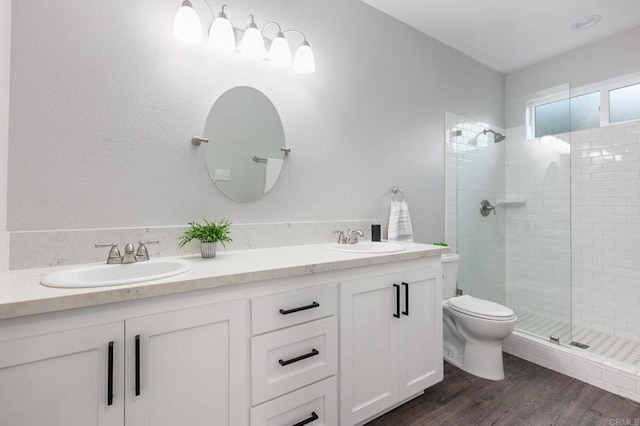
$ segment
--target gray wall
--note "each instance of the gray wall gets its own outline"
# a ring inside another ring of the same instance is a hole
[[[7,270],[8,262],[8,234],[6,233],[7,225],[6,217],[7,213],[7,179],[8,145],[9,119],[9,83],[10,61],[11,19],[11,1],[4,1],[0,3],[0,272]]]
[[[640,72],[640,56],[637,52],[640,45],[640,27],[555,57],[550,59],[507,74],[505,79],[506,117],[506,127],[513,127],[524,125],[526,102],[534,94],[559,86],[561,90],[567,90],[578,87],[633,73]]]
[[[408,198],[417,241],[441,240],[444,234],[444,110],[467,111],[503,101],[504,76],[356,0],[235,0],[230,4],[232,24],[240,28],[251,11],[260,25],[273,20],[305,32],[316,56],[317,72],[309,77],[269,67],[266,63],[247,62],[238,54],[216,54],[201,46],[186,46],[175,41],[170,32],[179,0],[44,1],[22,0],[13,3],[8,222],[10,231],[175,225],[198,219],[228,217],[234,223],[330,220],[373,218],[387,219],[391,185],[401,186]],[[277,186],[261,201],[249,204],[233,203],[218,192],[209,178],[201,149],[189,145],[190,136],[201,134],[210,106],[225,90],[238,85],[252,86],[265,93],[279,110],[291,152]],[[210,19],[202,5],[194,1],[203,21]]]

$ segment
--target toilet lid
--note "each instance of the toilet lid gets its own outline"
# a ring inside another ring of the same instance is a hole
[[[449,305],[452,309],[465,314],[486,318],[498,320],[508,320],[514,317],[514,311],[507,307],[500,304],[485,300],[472,297],[468,295],[450,298],[449,301]]]

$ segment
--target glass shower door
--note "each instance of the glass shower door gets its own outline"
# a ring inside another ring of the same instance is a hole
[[[555,90],[552,97],[524,97],[505,104],[505,117],[519,117],[507,121],[503,127],[473,119],[478,113],[448,116],[448,166],[447,185],[450,198],[455,192],[455,207],[448,205],[448,223],[453,223],[452,218],[455,211],[455,231],[448,225],[448,235],[455,235],[455,249],[461,256],[458,288],[467,294],[506,305],[518,314],[517,330],[546,340],[555,339],[562,345],[569,345],[572,340],[571,315],[571,201],[570,149],[571,109],[568,84]],[[480,204],[485,200],[495,207],[487,216],[481,214]],[[552,104],[564,98],[568,101],[564,104]],[[495,134],[507,136],[502,140]]]

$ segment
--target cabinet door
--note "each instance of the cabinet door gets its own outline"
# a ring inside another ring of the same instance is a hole
[[[196,426],[225,425],[240,426],[248,424],[249,415],[248,388],[248,318],[247,301],[235,301],[152,315],[126,321],[127,364],[126,369],[126,388],[127,400],[126,424],[138,426],[170,426],[183,425]]]
[[[395,318],[397,298],[395,289],[392,285],[396,274],[343,282],[340,288],[340,425],[352,425],[367,419],[397,402],[398,385],[397,374],[397,352],[396,345],[399,319]]]
[[[0,424],[20,426],[122,426],[124,421],[124,388],[123,383],[124,371],[124,324],[120,322],[0,342]],[[107,397],[111,389],[111,398]]]
[[[399,354],[399,399],[403,400],[420,392],[443,379],[442,340],[442,309],[441,305],[442,293],[441,287],[442,271],[440,267],[433,267],[404,272],[400,274],[401,290],[401,308],[402,312],[399,330],[399,340],[398,344]]]

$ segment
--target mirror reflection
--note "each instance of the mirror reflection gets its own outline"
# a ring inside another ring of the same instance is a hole
[[[205,125],[204,136],[210,142],[204,145],[205,158],[210,177],[221,192],[230,199],[240,202],[252,202],[260,199],[274,187],[281,172],[285,156],[283,149],[285,145],[284,131],[278,112],[270,100],[261,92],[255,88],[241,86],[230,89],[218,98],[211,109]]]

